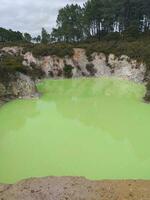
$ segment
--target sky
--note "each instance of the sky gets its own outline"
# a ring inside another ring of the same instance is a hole
[[[48,32],[49,31],[56,25],[56,20],[58,12],[58,10],[66,5],[66,4],[77,3],[81,5],[86,1],[84,0],[0,0],[0,27],[6,28],[8,29],[17,30],[23,32],[28,32],[32,35],[35,36],[39,34],[40,34],[42,27],[46,28]]]

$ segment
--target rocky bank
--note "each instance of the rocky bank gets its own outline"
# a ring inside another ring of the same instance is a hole
[[[91,181],[84,178],[78,177],[48,177],[46,178],[40,178],[25,180],[13,185],[0,185],[0,200],[150,200],[150,181]]]
[[[106,55],[103,53],[93,53],[90,58],[88,58],[84,49],[76,48],[75,47],[73,57],[66,56],[62,58],[55,55],[43,56],[36,57],[30,52],[24,52],[24,49],[21,47],[5,47],[0,50],[0,60],[2,61],[7,58],[11,56],[15,58],[20,57],[22,60],[22,66],[13,71],[9,69],[9,67],[6,68],[4,64],[2,64],[6,62],[0,62],[0,101],[13,98],[18,98],[33,97],[37,93],[35,83],[37,80],[45,78],[68,78],[91,77],[114,76],[120,78],[127,79],[136,82],[140,83],[144,82],[146,74],[146,65],[133,59],[132,59],[125,55],[118,57],[113,54]],[[147,92],[147,101],[149,96]],[[11,61],[5,63],[10,64]]]
[[[143,82],[145,77],[146,67],[144,63],[140,63],[135,60],[129,58],[128,56],[124,55],[117,57],[113,54],[106,55],[102,53],[93,53],[91,56],[90,61],[88,58],[84,49],[75,48],[73,56],[71,57],[66,56],[63,58],[53,55],[43,57],[35,58],[31,52],[28,52],[24,54],[24,59],[23,64],[25,67],[29,67],[36,66],[36,68],[38,68],[44,73],[45,77],[53,77],[55,78],[60,77],[69,78],[88,77],[92,76],[95,77],[110,76],[114,76],[130,80],[137,82]]]

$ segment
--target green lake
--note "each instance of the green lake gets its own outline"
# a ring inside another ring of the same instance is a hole
[[[150,105],[143,102],[142,98],[145,92],[145,87],[142,85],[112,78],[106,78],[100,79],[57,80],[46,80],[38,85],[38,89],[41,94],[40,99],[24,100],[16,100],[6,104],[0,108],[0,183],[13,183],[19,180],[31,177],[56,176],[83,176],[89,179],[150,179]]]

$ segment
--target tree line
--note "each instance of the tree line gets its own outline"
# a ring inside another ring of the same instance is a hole
[[[43,27],[42,30],[41,35],[39,35],[36,37],[32,37],[31,34],[27,33],[22,33],[18,31],[14,31],[10,29],[8,30],[4,28],[0,27],[0,42],[32,42],[41,43],[39,42],[45,43],[49,42],[50,34],[48,34],[46,30]]]
[[[126,33],[131,33],[136,35],[138,33],[146,32],[150,30],[150,0],[88,0],[82,7],[78,4],[74,5],[68,5],[63,8],[59,10],[59,13],[57,19],[57,27],[53,29],[52,33],[52,37],[54,41],[64,41],[68,42],[75,41],[80,41],[89,38],[94,37],[100,40],[104,35],[111,33],[117,33],[121,34]]]
[[[0,41],[4,42],[15,41],[21,41],[42,43],[61,42],[76,42],[85,40],[91,38],[95,38],[100,40],[107,35],[120,37],[128,35],[132,35],[132,37],[137,37],[138,34],[150,32],[150,0],[88,0],[82,7],[77,4],[66,5],[64,8],[60,9],[58,14],[55,28],[53,28],[51,33],[48,33],[43,27],[41,33],[42,34],[35,37],[33,39],[29,33],[22,33],[18,31],[7,30],[3,28],[0,28]]]

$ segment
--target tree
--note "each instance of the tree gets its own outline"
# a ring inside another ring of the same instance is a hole
[[[76,41],[81,41],[79,40],[83,39],[83,22],[82,24],[83,18],[83,12],[82,8],[78,5],[77,4],[75,5],[71,4],[73,5],[68,5],[63,8],[59,10],[59,13],[57,19],[57,29],[53,29],[52,36],[53,36],[57,39],[55,40],[71,42]]]
[[[91,38],[95,38],[100,40],[105,37],[111,38],[115,36],[122,38],[136,38],[143,33],[149,34],[150,30],[150,0],[88,0],[82,7],[77,4],[66,5],[64,8],[60,9],[56,21],[57,25],[50,34],[43,28],[40,36],[35,37],[34,39],[37,43],[40,42],[47,44],[51,42],[76,42],[84,40]],[[31,42],[31,35],[25,32],[24,37],[21,32],[17,31],[7,30],[0,27],[0,42],[20,42],[24,41]],[[113,33],[118,32],[115,34]]]
[[[59,10],[59,13],[57,19],[57,28],[53,29],[52,34],[52,38],[56,41],[67,41],[65,42],[79,41],[91,37],[100,39],[104,36],[116,32],[123,36],[125,31],[126,35],[134,37],[138,37],[138,33],[148,31],[150,30],[150,0],[89,0],[83,5],[83,9],[78,5],[68,5],[63,8]]]
[[[50,41],[50,34],[48,34],[46,30],[43,28],[42,27],[41,38],[41,42],[44,44],[48,44]],[[39,38],[38,37],[38,39],[39,39]]]
[[[88,32],[89,32],[88,35],[96,37],[100,39],[101,35],[104,33],[113,32],[114,30],[115,14],[114,16],[112,2],[111,0],[88,0],[84,5],[84,17]]]
[[[103,15],[104,6],[103,5],[101,0],[90,0],[92,1],[87,1],[84,5],[84,20],[86,24],[87,30],[88,31],[87,35],[94,36],[98,36],[100,39],[100,34],[102,31]]]
[[[18,31],[16,32],[17,31],[12,31],[10,28],[9,30],[2,28],[0,28],[0,41],[3,42],[18,42],[23,41],[24,38],[23,37],[22,33]]]
[[[41,36],[39,34],[36,39],[37,44],[39,42],[41,42]]]
[[[33,39],[36,43],[40,43],[41,41],[41,36],[39,34],[38,36],[33,38]]]
[[[24,37],[25,41],[30,42],[31,42],[32,38],[30,34],[28,33],[24,33]]]

